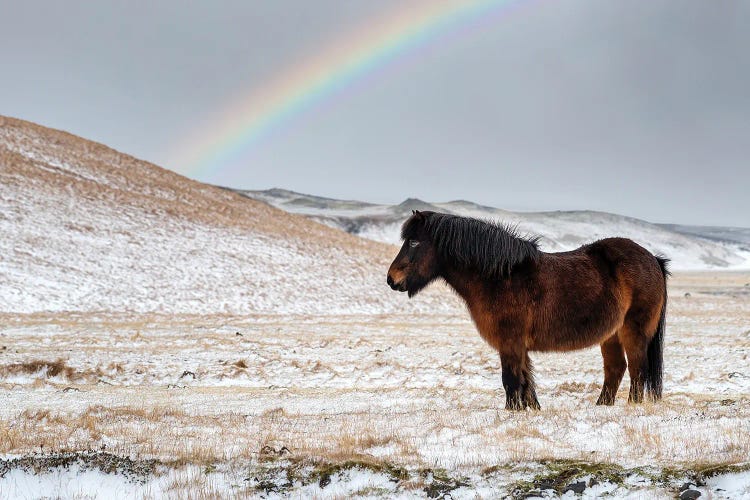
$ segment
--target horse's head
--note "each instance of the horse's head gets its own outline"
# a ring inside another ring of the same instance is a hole
[[[387,277],[387,283],[392,289],[408,293],[409,297],[413,296],[438,277],[438,263],[436,250],[426,228],[425,223],[432,212],[425,212],[413,211],[413,215],[404,223],[401,236],[404,241],[401,249],[391,265]]]

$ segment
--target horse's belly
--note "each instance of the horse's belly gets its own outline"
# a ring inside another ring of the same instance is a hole
[[[584,348],[599,344],[617,332],[623,324],[627,304],[617,296],[602,292],[597,289],[582,287],[577,296],[577,302],[571,302],[570,295],[559,301],[548,301],[533,311],[529,345],[529,350],[554,351],[566,351]]]
[[[581,349],[600,344],[613,335],[616,334],[621,324],[613,322],[596,329],[586,328],[579,328],[564,327],[548,330],[537,330],[532,333],[528,349],[534,351],[567,351]]]

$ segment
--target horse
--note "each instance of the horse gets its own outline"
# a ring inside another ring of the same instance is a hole
[[[629,403],[642,403],[645,395],[655,401],[661,399],[663,383],[663,348],[667,299],[668,258],[650,252],[630,239],[622,238],[602,239],[567,252],[549,253],[539,250],[538,237],[524,238],[511,226],[443,213],[414,211],[401,228],[402,247],[388,270],[387,282],[394,291],[407,292],[410,299],[436,279],[442,279],[462,298],[481,337],[499,353],[507,410],[539,409],[529,351],[571,351],[600,344],[604,368],[604,383],[596,405],[612,405],[626,369],[630,377]]]

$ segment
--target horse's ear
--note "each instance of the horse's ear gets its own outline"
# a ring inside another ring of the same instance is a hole
[[[418,220],[424,220],[424,214],[418,210],[413,210],[413,216]]]
[[[412,215],[414,215],[418,212],[416,210],[412,210]]]

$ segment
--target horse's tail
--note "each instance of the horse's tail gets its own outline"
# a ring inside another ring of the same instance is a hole
[[[663,381],[663,345],[665,329],[667,298],[667,291],[666,282],[670,273],[667,266],[670,260],[660,255],[655,255],[662,272],[664,285],[664,300],[656,333],[648,345],[647,354],[647,365],[645,384],[647,393],[655,400],[661,399],[662,395]]]

